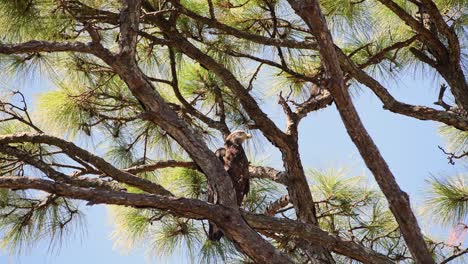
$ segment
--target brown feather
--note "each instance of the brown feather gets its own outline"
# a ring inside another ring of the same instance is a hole
[[[249,190],[249,174],[248,167],[249,163],[245,153],[241,145],[234,143],[228,140],[225,145],[224,166],[230,177],[233,183],[233,186],[236,192],[237,200],[238,205],[241,206],[244,196],[246,196]]]
[[[250,185],[249,183],[250,177],[248,168],[249,164],[247,157],[242,146],[242,144],[246,138],[250,138],[252,136],[242,131],[235,131],[226,138],[224,148],[219,148],[215,153],[219,160],[223,163],[224,167],[232,181],[235,192],[236,192],[237,203],[240,207],[244,198],[249,192]],[[209,222],[209,230],[208,239],[215,241],[219,241],[223,235],[223,232],[213,223]],[[218,203],[218,198],[216,193],[212,186],[208,186],[208,202],[216,204]]]

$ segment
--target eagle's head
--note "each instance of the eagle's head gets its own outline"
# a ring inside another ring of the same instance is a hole
[[[226,138],[226,142],[230,142],[238,145],[242,144],[245,140],[251,138],[252,136],[252,135],[241,130],[237,130],[233,132],[228,136]]]

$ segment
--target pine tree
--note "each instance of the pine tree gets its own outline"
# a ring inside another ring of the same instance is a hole
[[[447,146],[440,147],[451,163],[467,161],[468,154],[468,88],[464,72],[466,65],[466,0],[363,0],[290,0],[286,1],[262,0],[129,0],[115,1],[87,0],[0,0],[0,67],[5,84],[30,76],[41,76],[54,88],[44,92],[29,105],[31,98],[17,90],[0,98],[0,226],[3,246],[18,254],[41,239],[51,239],[56,245],[85,229],[83,205],[106,204],[113,215],[115,230],[113,237],[118,245],[129,248],[140,246],[161,255],[170,255],[180,250],[195,262],[290,263],[347,263],[355,261],[367,263],[444,263],[460,259],[468,250],[434,240],[421,231],[407,194],[402,191],[388,165],[364,127],[349,94],[358,89],[370,89],[380,100],[384,109],[400,115],[442,123],[441,133],[449,140]],[[353,176],[343,169],[317,170],[304,168],[299,152],[299,125],[311,112],[335,106],[349,135],[376,181],[376,186],[366,184],[364,176]],[[232,182],[213,151],[235,129],[249,130],[256,138],[249,146],[251,188],[240,210],[237,205]],[[450,225],[466,221],[468,194],[465,174],[444,178],[435,177],[428,181],[426,207],[438,208],[426,214],[443,224]],[[440,92],[434,106],[413,105],[396,100],[381,79],[400,77],[407,70],[421,71],[426,76],[437,76]],[[268,142],[281,153],[283,171],[264,166],[255,149]],[[270,118],[262,108],[262,103],[273,98],[283,113],[281,125]],[[226,236],[219,242],[207,241],[208,220],[220,227]],[[209,185],[213,187],[219,198],[216,204],[206,203]]]

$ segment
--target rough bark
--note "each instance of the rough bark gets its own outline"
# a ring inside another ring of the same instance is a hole
[[[138,194],[102,190],[88,189],[73,186],[63,183],[55,182],[36,178],[4,176],[0,178],[0,188],[23,189],[35,189],[58,195],[75,199],[79,199],[87,201],[91,204],[111,204],[135,207],[138,208],[153,208],[167,211],[172,214],[193,219],[210,219],[231,232],[236,234],[240,242],[248,242],[241,237],[246,231],[240,226],[236,225],[235,219],[232,218],[233,214],[232,209],[224,206],[211,204],[198,200],[158,195]],[[392,261],[386,257],[362,246],[352,241],[345,240],[337,236],[329,234],[316,226],[295,221],[242,212],[243,216],[254,229],[261,230],[266,230],[304,238],[316,243],[322,244],[329,249],[364,263],[392,263]],[[276,255],[272,255],[267,261],[259,261],[259,263],[289,263],[281,259],[275,259]]]
[[[310,191],[309,185],[306,179],[304,170],[301,162],[297,140],[291,140],[290,148],[286,149],[282,149],[283,159],[283,163],[285,167],[285,171],[287,176],[287,182],[286,184],[290,200],[294,207],[298,220],[304,223],[312,224],[318,226],[318,220],[312,195]],[[313,258],[311,259],[312,263],[333,263],[335,262],[331,254],[320,244],[314,244],[304,241],[307,250]]]
[[[396,219],[410,251],[412,254],[416,263],[434,263],[434,262],[427,248],[417,221],[411,209],[409,198],[407,194],[400,189],[386,162],[381,155],[378,149],[364,127],[353,105],[344,81],[343,73],[340,67],[339,60],[329,31],[324,17],[320,9],[318,1],[312,0],[288,0],[295,12],[302,18],[309,28],[316,39],[321,57],[322,64],[327,75],[328,87],[334,98],[335,103],[349,135],[359,151],[366,164],[373,174],[382,191],[388,200],[390,208]]]
[[[282,230],[284,233],[301,237],[320,245],[334,252],[348,256],[363,263],[395,263],[383,255],[374,252],[362,246],[358,246],[353,242],[344,240],[338,237],[330,235],[325,237],[326,232],[312,225],[290,220],[268,217],[263,215],[245,214],[244,216],[251,226],[257,230]]]

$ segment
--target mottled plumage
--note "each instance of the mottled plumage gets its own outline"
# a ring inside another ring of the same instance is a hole
[[[237,199],[237,203],[240,207],[244,198],[248,194],[250,186],[249,183],[249,178],[250,178],[248,169],[249,163],[246,155],[243,149],[242,144],[246,139],[251,138],[251,135],[243,131],[235,131],[228,136],[225,141],[224,148],[219,148],[215,153],[216,155],[223,164],[225,169],[232,180]],[[218,241],[223,235],[222,231],[214,224],[210,223],[209,226],[209,239],[211,240]],[[217,204],[218,200],[217,194],[209,185],[208,192],[208,202]]]

